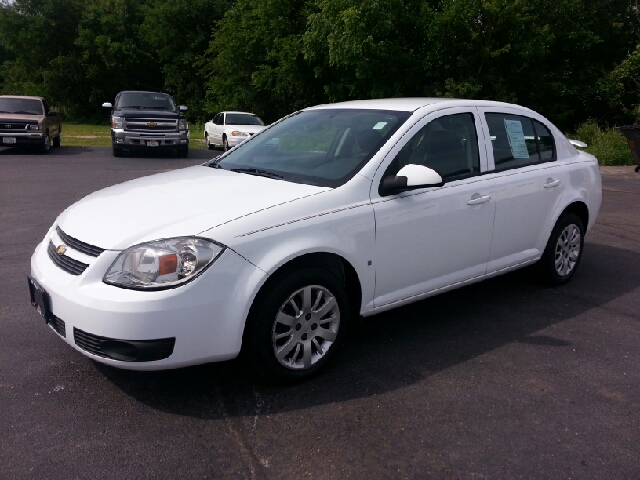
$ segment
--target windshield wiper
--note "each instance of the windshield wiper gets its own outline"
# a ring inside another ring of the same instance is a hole
[[[264,177],[281,179],[285,178],[283,176],[270,171],[254,168],[234,168],[236,169],[231,169],[231,171],[240,173],[244,173],[257,176],[264,176]]]

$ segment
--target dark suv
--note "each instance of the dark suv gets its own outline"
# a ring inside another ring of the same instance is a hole
[[[186,106],[177,107],[172,96],[165,93],[142,91],[123,91],[117,94],[114,104],[104,102],[103,107],[112,109],[111,114],[111,131],[113,155],[119,157],[134,150],[166,149],[173,148],[180,157],[187,157],[190,137],[187,120],[184,114],[188,111]]]

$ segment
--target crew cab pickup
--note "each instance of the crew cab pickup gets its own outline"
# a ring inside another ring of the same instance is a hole
[[[123,91],[117,94],[114,105],[108,102],[103,103],[102,107],[111,109],[111,132],[113,156],[118,157],[136,150],[163,149],[174,149],[179,157],[187,157],[190,138],[187,121],[185,114],[187,110],[186,106],[177,107],[172,96],[166,93],[142,91]]]
[[[0,96],[0,146],[33,146],[39,148],[41,153],[49,153],[51,146],[59,147],[61,139],[61,119],[57,112],[50,110],[48,103],[42,97],[30,96]]]

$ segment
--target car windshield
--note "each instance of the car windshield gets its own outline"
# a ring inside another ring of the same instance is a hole
[[[343,184],[355,175],[389,138],[410,116],[410,112],[358,109],[321,109],[301,112],[281,121],[220,157],[210,162],[209,166],[256,175],[260,174],[293,182],[321,186],[336,187]]]
[[[117,104],[117,108],[157,109],[155,110],[175,110],[175,105],[172,98],[168,95],[159,93],[141,92],[128,92],[120,94]]]
[[[42,101],[35,99],[9,98],[0,98],[0,113],[13,113],[33,115],[43,115],[43,110]]]
[[[261,118],[255,115],[250,114],[228,113],[227,112],[225,121],[227,125],[258,125],[262,126],[264,123]]]

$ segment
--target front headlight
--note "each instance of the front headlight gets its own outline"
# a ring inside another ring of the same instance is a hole
[[[240,136],[244,137],[249,135],[248,134],[244,132],[238,131],[232,131],[231,134],[233,136]]]
[[[30,130],[39,130],[39,124],[30,124],[29,127]]]
[[[156,290],[173,287],[187,282],[197,276],[219,257],[225,248],[209,240],[193,237],[180,237],[155,241],[133,246],[122,252],[113,263],[103,278],[104,283],[121,287],[144,290]]]
[[[112,116],[111,119],[111,127],[114,128],[124,128],[124,120],[122,117]]]
[[[187,119],[183,118],[178,120],[178,129],[180,130],[184,130],[188,129],[188,124]]]

